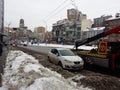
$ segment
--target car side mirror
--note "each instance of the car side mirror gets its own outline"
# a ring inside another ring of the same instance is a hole
[[[57,56],[59,56],[59,53],[56,53]]]

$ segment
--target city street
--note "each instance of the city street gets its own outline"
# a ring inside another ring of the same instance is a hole
[[[120,9],[120,0],[90,0],[92,1],[86,0],[27,0],[0,0],[0,90],[120,90]]]
[[[47,55],[48,51],[53,47],[49,47],[39,46],[33,46],[29,45],[27,46],[20,46],[20,47],[28,49],[33,51],[38,52],[42,54]]]
[[[120,83],[120,78],[119,73],[112,73],[107,70],[107,69],[95,66],[93,67],[84,68],[83,70],[77,71],[71,71],[62,69],[60,66],[57,66],[49,62],[46,56],[47,55],[43,55],[39,53],[34,52],[36,51],[31,51],[21,48],[14,48],[16,51],[16,49],[24,51],[24,52],[29,54],[35,57],[39,62],[40,63],[44,66],[50,69],[50,70],[55,71],[61,74],[63,74],[61,75],[67,79],[69,78],[70,80],[70,77],[73,81],[77,82],[78,86],[82,84],[82,85],[92,87],[93,89],[95,88],[97,90],[105,90],[109,88],[109,90],[119,90],[120,86],[119,81]],[[86,77],[86,78],[79,79],[75,77],[78,77],[82,75]]]

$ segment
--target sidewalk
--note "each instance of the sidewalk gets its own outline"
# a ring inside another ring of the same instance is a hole
[[[4,73],[4,69],[6,61],[7,55],[9,51],[7,47],[8,46],[4,46],[3,48],[3,52],[1,56],[0,57],[0,88],[2,85],[2,76]]]

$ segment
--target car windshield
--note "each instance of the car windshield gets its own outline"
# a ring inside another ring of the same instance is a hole
[[[63,56],[75,56],[75,54],[70,50],[59,50],[59,51],[62,57]]]

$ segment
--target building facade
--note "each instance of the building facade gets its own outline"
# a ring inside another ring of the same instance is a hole
[[[90,38],[94,36],[103,32],[104,32],[105,27],[100,27],[96,28],[93,28],[84,30],[83,33],[83,39]]]
[[[45,27],[41,26],[40,27],[36,27],[34,30],[34,32],[41,33],[45,33]]]
[[[80,21],[87,18],[86,14],[82,14],[82,12],[81,12],[77,9],[75,9],[71,8],[73,9],[68,9],[67,12],[67,17],[69,21],[76,20],[76,21]]]
[[[36,41],[41,42],[45,42],[45,27],[41,26],[40,27],[36,27],[34,30],[34,36],[36,37]]]
[[[94,19],[94,21],[93,28],[98,27],[104,27],[105,25],[105,21],[108,19],[112,17],[112,15],[104,16],[105,15],[102,16]]]
[[[74,43],[74,41],[81,38],[81,36],[82,32],[81,34],[82,29],[91,28],[92,23],[91,20],[88,20],[86,15],[81,12],[76,9],[68,9],[67,12],[67,19],[60,20],[53,24],[52,29],[53,36],[53,40],[56,40],[58,42],[64,40],[69,42],[69,41]]]
[[[79,39],[80,38],[81,26],[81,22],[79,21],[70,21],[64,25],[65,27],[65,39],[69,41],[74,41],[75,39]],[[72,37],[71,38],[71,36],[72,36]]]
[[[24,19],[21,18],[19,21],[18,34],[18,39],[24,41],[28,40],[28,37],[27,32],[28,28],[29,27],[25,26]]]
[[[85,38],[90,38],[94,36],[103,32],[104,32],[105,28],[106,27],[96,27],[98,28],[93,28],[87,29],[83,31],[83,35],[82,40],[87,39]],[[100,39],[99,39],[97,40],[96,40],[92,42],[89,43],[96,45]]]
[[[62,39],[60,38],[65,38],[64,34],[65,36],[65,25],[64,27],[65,23],[69,20],[63,19],[65,20],[60,20],[53,24],[52,29],[52,35],[53,33],[52,37],[53,35],[53,40],[57,42],[58,42],[58,40]]]
[[[109,19],[108,18],[105,22],[105,25],[106,29],[104,30],[108,30],[114,28],[118,26],[120,26],[120,13],[116,13],[115,17],[113,17]],[[108,39],[113,40],[120,40],[120,34],[119,33],[117,34],[112,34],[108,36]]]
[[[0,33],[2,33],[3,35],[4,31],[4,0],[0,0]],[[3,41],[3,38],[1,34],[0,37],[0,41]]]
[[[24,19],[20,19],[19,23],[19,27],[22,28],[24,27]]]
[[[115,17],[110,18],[105,21],[105,25],[106,29],[110,29],[114,28],[118,26],[120,26],[120,13],[116,13]]]
[[[79,20],[80,18],[79,17],[81,13],[82,12],[77,11],[79,10],[72,9],[68,9],[67,12],[67,14],[68,20],[72,21],[70,20]]]

